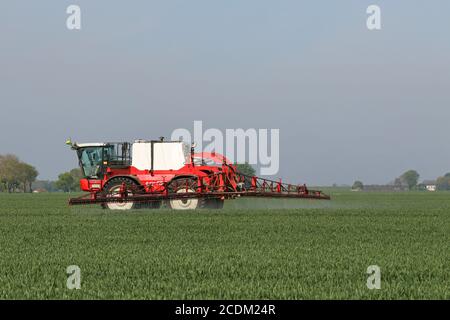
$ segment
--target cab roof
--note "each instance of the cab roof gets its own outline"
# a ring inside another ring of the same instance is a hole
[[[105,143],[76,143],[75,142],[74,147],[78,148],[93,147],[99,147],[104,146],[107,144]]]

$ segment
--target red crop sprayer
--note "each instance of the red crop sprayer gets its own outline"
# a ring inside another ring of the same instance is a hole
[[[177,210],[205,208],[218,209],[223,208],[224,200],[239,197],[302,198],[327,200],[331,198],[320,191],[307,189],[306,185],[293,185],[252,176],[244,175],[224,156],[216,153],[194,153],[194,147],[180,141],[165,141],[161,139],[149,141],[139,139],[133,143],[124,142],[116,143],[86,143],[80,144],[67,142],[77,153],[84,178],[80,180],[81,189],[89,194],[68,200],[70,205],[87,204],[100,204],[105,208],[116,210],[128,210],[138,208],[159,208],[164,202],[169,208]]]

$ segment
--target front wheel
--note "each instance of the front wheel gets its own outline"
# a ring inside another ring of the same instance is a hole
[[[132,180],[127,178],[116,178],[111,180],[105,185],[104,189],[106,193],[106,197],[119,197],[121,196],[120,192],[122,188],[122,185],[124,185],[126,189],[127,195],[132,196],[138,189],[138,184]],[[116,202],[106,202],[104,205],[105,208],[112,210],[129,210],[137,208],[137,204],[132,201],[118,201]]]

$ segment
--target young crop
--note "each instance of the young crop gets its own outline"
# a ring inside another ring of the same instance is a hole
[[[238,200],[226,205],[224,210],[179,212],[167,210],[135,210],[125,213],[117,213],[95,207],[68,207],[66,194],[0,194],[0,298],[141,299],[358,299],[448,299],[450,295],[450,271],[448,267],[450,235],[450,198],[448,193],[424,193],[414,192],[389,194],[334,191],[331,202]],[[368,276],[366,269],[372,265],[380,266],[381,273],[381,290],[369,290],[366,284]],[[68,290],[66,267],[77,265],[81,273],[81,289]]]

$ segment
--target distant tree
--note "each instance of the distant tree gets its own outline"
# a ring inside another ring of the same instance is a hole
[[[14,155],[7,155],[3,156],[0,156],[0,179],[1,189],[10,192],[15,192],[20,186],[24,193],[27,191],[27,186],[31,192],[31,183],[35,180],[38,175],[37,170],[32,166],[26,163],[20,161],[18,157]]]
[[[0,181],[3,185],[3,189],[10,193],[14,191],[18,188],[20,176],[19,172],[20,168],[20,161],[17,156],[8,154],[0,157]]]
[[[436,188],[439,190],[450,190],[450,173],[448,173],[441,177],[438,177],[436,181]]]
[[[363,188],[364,187],[362,182],[357,180],[357,181],[354,182],[352,188],[354,190],[362,190]]]
[[[74,182],[72,188],[73,191],[80,191],[80,179],[84,178],[83,177],[83,174],[80,168],[75,168],[71,170],[70,173],[74,179]]]
[[[405,183],[408,187],[409,190],[411,190],[416,187],[420,176],[417,171],[413,170],[408,170],[400,176],[400,180]]]
[[[5,156],[1,155],[0,156],[0,191],[5,192],[3,191],[7,191],[6,172],[5,173],[4,160]]]
[[[404,180],[403,182],[402,180],[399,176],[398,178],[396,178],[394,182],[394,186],[399,187],[403,187],[405,184]]]
[[[238,171],[243,174],[246,175],[251,176],[255,176],[256,174],[256,170],[251,165],[246,162],[247,163],[235,164],[235,167],[236,165]]]
[[[17,179],[18,181],[22,186],[24,194],[28,189],[28,192],[32,192],[32,184],[36,179],[38,175],[38,171],[32,166],[26,163],[20,162],[17,166]]]
[[[80,169],[79,168],[75,168],[68,172],[63,173],[58,176],[58,180],[55,183],[56,188],[65,192],[77,191],[81,190],[79,188],[79,181],[82,177],[82,174]]]
[[[3,192],[7,191],[6,183],[6,179],[4,169],[4,156],[2,155],[0,155],[0,191]]]
[[[72,190],[74,183],[74,179],[70,172],[66,172],[64,173],[63,173],[58,176],[58,180],[55,183],[56,187],[60,190],[67,192],[74,191]]]
[[[28,184],[29,190],[29,192],[32,192],[32,184],[37,178],[39,174],[39,173],[36,168],[31,165],[27,164],[26,165],[27,179],[26,179]]]
[[[71,170],[70,173],[74,178],[74,179],[79,180],[83,178],[83,176],[82,172],[80,168],[75,168]]]

